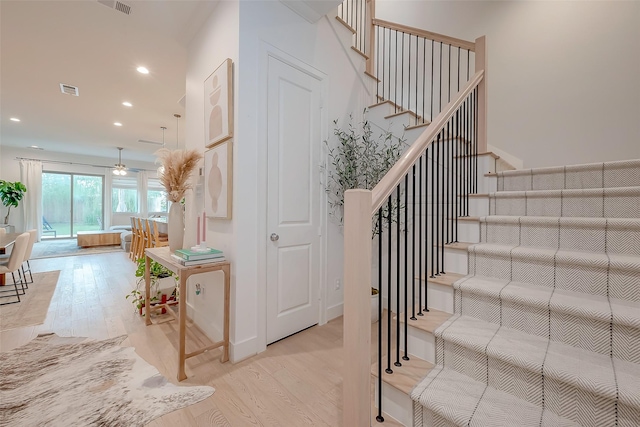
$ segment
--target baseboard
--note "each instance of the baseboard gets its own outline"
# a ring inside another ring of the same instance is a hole
[[[253,356],[257,354],[257,346],[258,336],[253,337],[237,343],[231,342],[230,345],[230,361],[234,364]]]
[[[327,321],[334,319],[343,315],[343,303],[340,303],[333,306],[327,308],[326,313],[327,317]]]

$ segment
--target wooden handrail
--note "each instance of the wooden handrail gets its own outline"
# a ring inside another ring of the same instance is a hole
[[[460,39],[424,30],[379,19],[373,19],[373,25],[375,25],[417,36],[440,42],[465,49],[475,52],[475,43],[473,42]]]
[[[473,89],[483,81],[484,74],[484,70],[479,70],[474,75],[461,90],[456,98],[450,101],[422,134],[417,139],[375,187],[372,191],[372,206],[371,215],[373,216],[392,192],[437,136]]]

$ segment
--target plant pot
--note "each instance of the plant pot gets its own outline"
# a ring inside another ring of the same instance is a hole
[[[184,219],[183,208],[180,203],[172,203],[169,210],[168,221],[168,239],[170,251],[174,252],[178,249],[183,249],[184,229]]]
[[[378,321],[379,319],[379,313],[378,309],[380,293],[376,293],[375,295],[371,294],[371,322],[372,324]]]

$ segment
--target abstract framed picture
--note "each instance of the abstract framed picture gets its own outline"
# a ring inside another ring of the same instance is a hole
[[[210,149],[205,152],[204,181],[205,192],[204,197],[205,212],[207,217],[221,219],[231,219],[232,209],[232,140],[227,140],[213,145]]]
[[[233,67],[231,59],[227,59],[204,81],[205,142],[205,145],[208,149],[217,143],[227,140],[233,136],[233,96],[232,91]]]

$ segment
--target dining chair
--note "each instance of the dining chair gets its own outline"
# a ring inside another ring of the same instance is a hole
[[[138,246],[137,259],[144,257],[145,253],[145,249],[149,247],[149,241],[148,237],[147,224],[146,225],[147,220],[142,218],[138,218],[138,227],[140,231],[140,242]]]
[[[32,229],[27,231],[29,234],[29,239],[27,248],[25,253],[24,260],[22,264],[22,272],[26,288],[28,290],[28,284],[33,283],[32,270],[31,272],[30,261],[34,245],[37,238],[37,229]],[[27,281],[26,275],[27,271],[31,277]],[[25,264],[27,268],[25,270]]]
[[[159,232],[158,227],[157,221],[151,220],[147,222],[150,224],[151,231],[152,243],[153,247],[161,247],[168,246],[168,236],[161,236]]]
[[[17,297],[17,301],[15,301],[0,303],[0,305],[6,305],[20,302],[20,295],[24,295],[25,293],[24,283],[20,273],[20,269],[24,259],[30,237],[30,233],[22,233],[16,238],[11,255],[6,263],[0,265],[0,274],[12,273],[12,275],[15,297]],[[15,276],[16,271],[18,273],[22,294],[18,290],[18,283]],[[0,298],[13,298],[13,295],[0,295]],[[10,290],[2,290],[0,293],[6,293],[11,292]]]
[[[129,257],[134,261],[136,261],[137,247],[139,243],[138,229],[137,224],[137,217],[130,216],[131,223],[132,239],[130,248]]]

